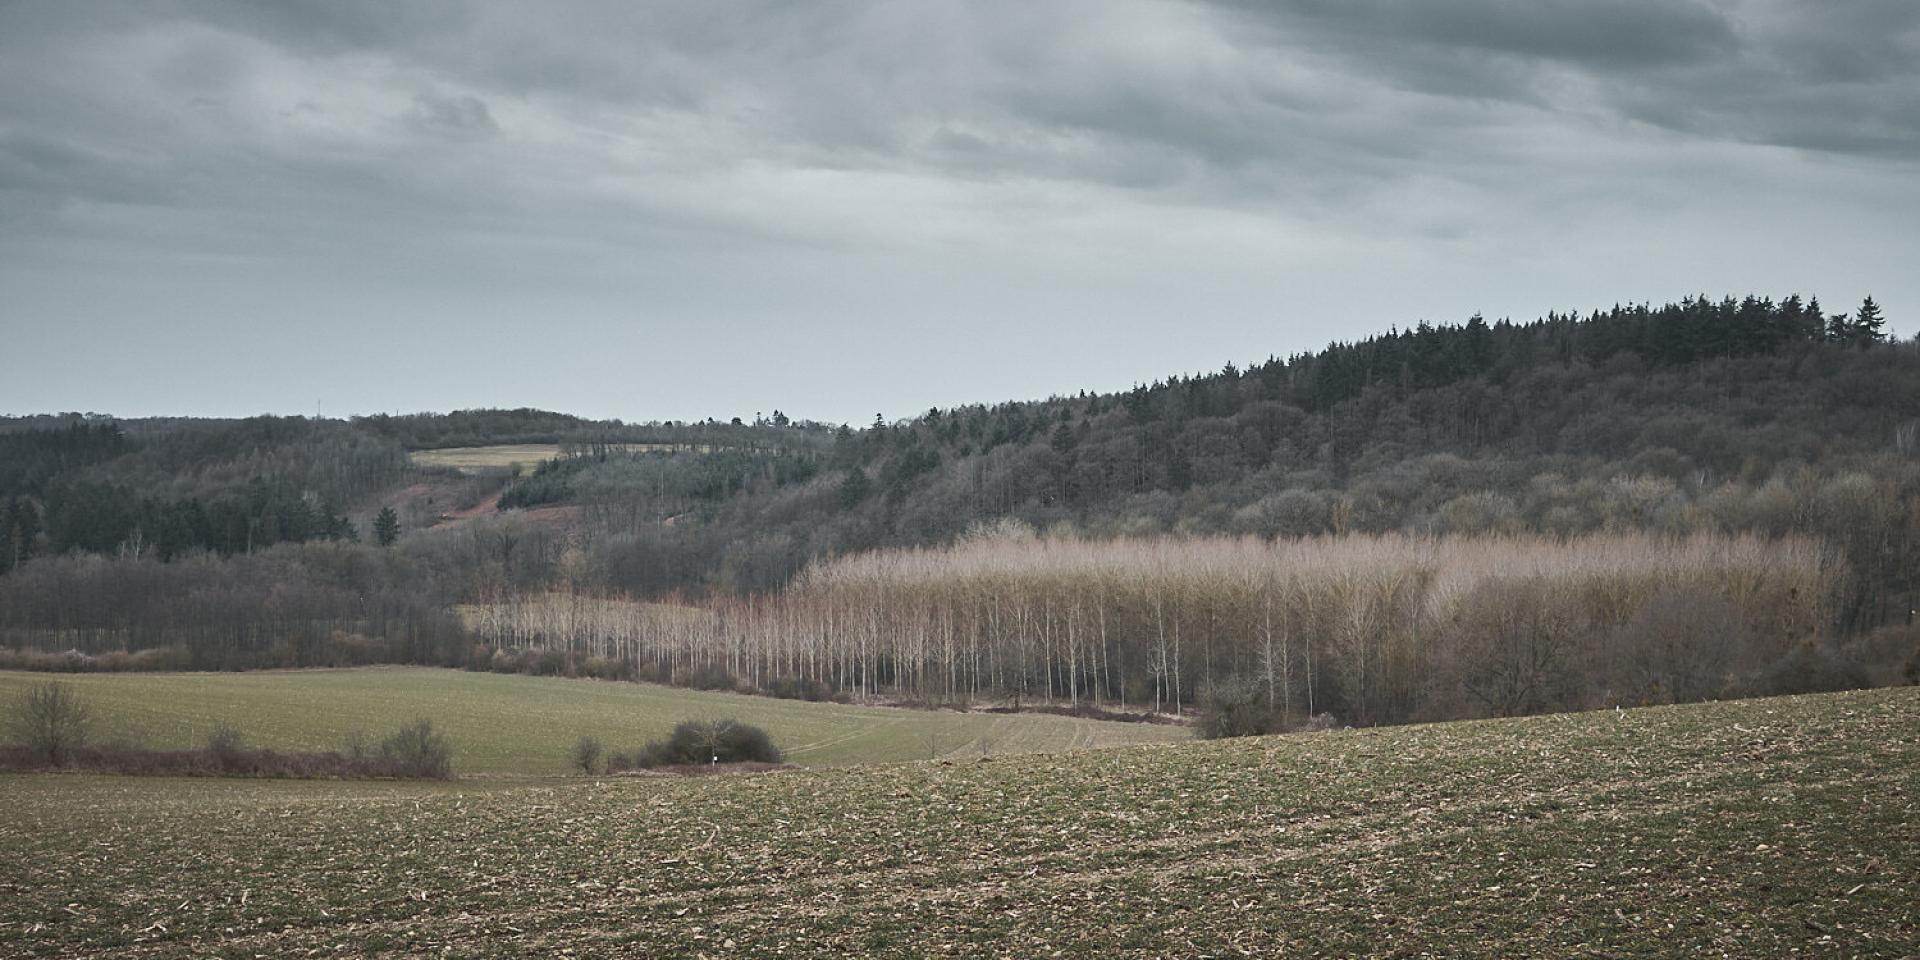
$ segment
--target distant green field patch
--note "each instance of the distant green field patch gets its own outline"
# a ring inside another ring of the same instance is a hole
[[[409,456],[416,466],[447,468],[468,472],[476,472],[520,468],[529,471],[543,461],[560,456],[564,450],[558,444],[508,444],[413,451]],[[669,444],[630,443],[611,445],[617,449],[633,452],[658,451],[687,448]],[[706,452],[712,448],[702,446],[696,449]]]
[[[456,771],[463,774],[547,775],[568,772],[567,752],[582,734],[596,736],[611,750],[630,749],[665,733],[681,719],[730,717],[764,727],[794,763],[812,766],[1058,751],[1189,738],[1185,728],[1077,719],[1050,715],[995,715],[802,702],[641,684],[480,673],[430,668],[379,667],[235,673],[82,674],[69,676],[0,671],[0,704],[11,704],[31,685],[53,679],[75,686],[97,715],[97,736],[158,748],[198,747],[217,724],[234,724],[257,746],[291,750],[337,750],[355,729],[373,737],[420,716],[434,720],[454,739]]]
[[[513,468],[517,466],[529,470],[542,461],[559,456],[562,449],[556,444],[521,444],[439,449],[414,451],[410,455],[413,463],[419,466],[449,468],[467,472]]]

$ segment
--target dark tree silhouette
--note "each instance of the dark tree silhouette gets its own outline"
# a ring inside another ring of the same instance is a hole
[[[400,521],[396,512],[390,505],[381,509],[373,523],[373,529],[377,543],[383,547],[391,547],[397,540],[400,533]]]

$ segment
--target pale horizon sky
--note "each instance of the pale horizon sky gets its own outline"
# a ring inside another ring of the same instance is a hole
[[[1920,328],[1920,5],[1904,0],[1327,0],[626,4],[164,2],[126,5],[0,2],[0,415],[89,410],[125,416],[359,413],[527,406],[636,421],[770,414],[859,423],[953,405],[1102,390],[1317,348],[1394,327],[1721,295],[1812,293],[1836,313],[1873,294],[1902,335]]]

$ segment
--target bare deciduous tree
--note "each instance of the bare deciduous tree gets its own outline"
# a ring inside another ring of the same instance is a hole
[[[19,742],[41,755],[52,765],[64,765],[74,752],[85,746],[91,731],[91,710],[72,688],[63,683],[50,681],[30,688],[17,703],[12,718],[13,733]]]
[[[1130,696],[1159,713],[1185,713],[1200,689],[1236,678],[1257,679],[1268,707],[1291,719],[1328,709],[1356,723],[1573,708],[1604,699],[1612,676],[1608,641],[1665,593],[1708,599],[1742,622],[1714,637],[1681,640],[1744,648],[1713,659],[1744,665],[1813,635],[1830,621],[1845,565],[1822,544],[1788,537],[1614,533],[1578,537],[1358,535],[1272,541],[1251,537],[1087,539],[977,533],[949,547],[874,551],[817,561],[779,595],[640,602],[567,590],[515,596],[466,608],[468,623],[494,651],[555,650],[577,658],[631,661],[670,683],[717,674],[765,688],[771,678],[871,695],[964,703],[983,694],[1016,702],[1102,703]],[[1649,647],[1679,673],[1698,674],[1694,647]]]

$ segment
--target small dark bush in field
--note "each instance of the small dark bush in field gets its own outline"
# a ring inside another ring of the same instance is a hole
[[[572,762],[582,773],[592,775],[598,768],[602,753],[602,744],[598,739],[591,736],[582,736],[576,743],[572,752]]]
[[[445,779],[451,776],[452,745],[445,735],[435,730],[430,720],[420,719],[401,728],[382,742],[379,749],[379,756],[398,776]]]
[[[635,670],[632,662],[622,658],[588,657],[580,670],[586,676],[604,680],[627,680],[633,678]]]
[[[1262,735],[1277,732],[1280,728],[1279,719],[1267,706],[1264,692],[1257,685],[1242,681],[1215,683],[1202,691],[1198,730],[1201,737],[1207,739]]]
[[[729,719],[716,720],[688,720],[678,723],[666,739],[651,741],[633,754],[616,754],[610,758],[609,769],[647,769],[659,767],[724,763],[781,763],[784,757],[764,729]]]
[[[232,771],[239,769],[246,752],[245,738],[238,729],[229,724],[221,723],[207,737],[206,752],[222,770]]]
[[[91,727],[90,709],[74,690],[64,683],[48,682],[31,687],[17,702],[10,718],[13,737],[45,763],[57,766],[68,763],[74,752],[86,746]]]
[[[719,691],[728,691],[736,689],[739,685],[738,679],[721,667],[704,666],[695,669],[686,676],[684,685],[696,690]]]
[[[1825,650],[1809,645],[1803,645],[1767,668],[1756,681],[1757,693],[1764,695],[1780,695],[1832,692],[1869,688],[1873,685],[1871,679],[1859,664],[1840,658]]]
[[[787,677],[778,677],[768,682],[765,693],[775,698],[816,702],[825,702],[834,699],[834,689],[829,685],[819,679]]]

